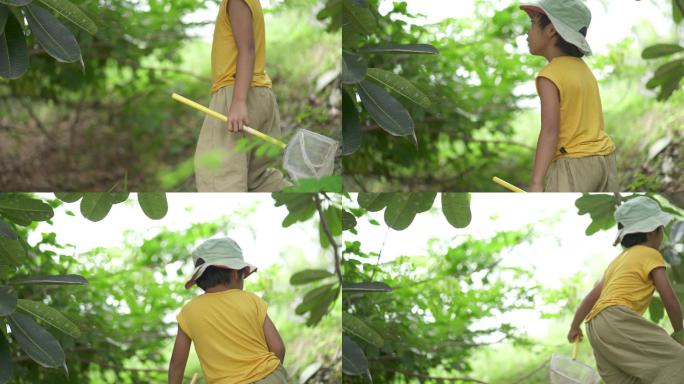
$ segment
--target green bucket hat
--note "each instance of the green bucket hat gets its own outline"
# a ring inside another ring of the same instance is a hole
[[[207,240],[198,247],[192,253],[193,262],[195,266],[198,259],[202,258],[205,262],[195,268],[190,278],[185,284],[186,289],[190,288],[209,266],[240,270],[247,268],[248,270],[244,277],[247,277],[257,270],[256,267],[244,261],[242,251],[238,244],[231,238],[226,237]]]
[[[617,208],[615,215],[615,220],[624,226],[620,229],[613,245],[620,243],[625,235],[635,233],[647,233],[667,224],[674,219],[673,215],[663,212],[656,201],[646,196],[639,196],[627,201]]]
[[[580,51],[586,55],[591,55],[591,49],[585,37],[580,31],[584,28],[588,28],[591,21],[591,13],[588,7],[580,0],[528,0],[521,3],[520,8],[529,13],[531,11],[543,14],[547,16],[561,37],[569,43],[575,45]]]

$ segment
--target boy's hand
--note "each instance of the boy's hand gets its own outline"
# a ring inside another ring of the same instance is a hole
[[[249,126],[247,109],[246,102],[237,102],[233,101],[231,104],[228,115],[228,130],[231,132],[242,132],[245,125]]]
[[[570,343],[574,343],[577,338],[579,337],[580,342],[583,338],[583,334],[580,328],[576,328],[574,329],[570,329],[570,330],[567,336],[568,340]]]

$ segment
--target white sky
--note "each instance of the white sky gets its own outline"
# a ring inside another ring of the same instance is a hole
[[[162,226],[174,230],[186,229],[193,223],[214,221],[224,216],[230,216],[239,211],[255,207],[255,212],[248,215],[246,223],[234,216],[236,227],[227,229],[227,235],[235,239],[242,248],[245,260],[264,270],[273,264],[286,262],[288,252],[303,251],[305,257],[313,263],[321,263],[320,248],[317,229],[312,222],[304,224],[299,223],[287,228],[282,228],[281,223],[287,214],[286,207],[275,207],[271,194],[208,193],[204,194],[190,193],[167,193],[169,212],[162,220],[152,220],[146,217],[138,205],[136,196],[132,193],[127,203],[114,205],[107,217],[98,222],[92,222],[82,217],[79,210],[79,203],[69,203],[56,210],[52,226],[42,223],[29,239],[31,243],[35,243],[41,230],[55,231],[58,241],[63,244],[74,244],[76,253],[85,252],[96,247],[118,247],[124,238],[124,231],[128,230],[144,234],[146,238],[152,238]],[[183,269],[188,275],[192,268],[190,256],[188,262],[183,265]],[[74,212],[75,216],[67,216],[64,207]],[[38,194],[46,198],[54,198],[53,194]]]
[[[502,265],[520,267],[534,272],[534,279],[546,287],[559,289],[561,279],[573,276],[579,272],[586,272],[585,282],[590,284],[599,279],[603,269],[620,251],[620,247],[613,247],[614,231],[602,231],[588,237],[583,233],[590,222],[588,215],[578,216],[574,202],[581,194],[562,194],[472,193],[471,208],[473,216],[471,224],[462,230],[450,226],[441,212],[418,214],[412,224],[404,231],[389,230],[382,253],[381,262],[386,262],[404,255],[427,255],[427,241],[432,238],[449,239],[459,235],[469,234],[476,238],[491,238],[496,232],[521,229],[528,224],[535,224],[534,231],[536,237],[531,244],[523,244],[504,256]],[[362,220],[358,225],[359,239],[365,252],[380,251],[387,228],[381,214],[374,213],[374,217],[382,226],[373,226]],[[539,312],[523,311],[506,315],[505,320],[526,331],[532,336],[544,336],[548,329],[549,321],[539,319]],[[482,322],[477,324],[477,328],[495,325],[496,323]],[[541,223],[542,220],[557,216],[560,220]],[[440,207],[438,194],[435,206]]]

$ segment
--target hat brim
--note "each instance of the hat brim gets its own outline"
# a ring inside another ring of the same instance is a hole
[[[185,283],[185,288],[188,289],[194,285],[196,281],[204,272],[209,266],[213,266],[221,268],[230,269],[241,270],[247,268],[247,272],[243,278],[247,278],[249,276],[253,273],[257,271],[257,267],[251,264],[245,262],[233,263],[213,263],[205,263],[196,267],[192,274],[190,279]]]
[[[670,221],[674,220],[674,216],[668,213],[660,212],[658,215],[654,216],[635,224],[636,225],[626,226],[619,230],[614,242],[613,245],[614,246],[618,245],[626,235],[634,233],[648,233],[653,231],[661,226],[666,226]]]
[[[521,9],[528,13],[533,12],[540,13],[546,15],[546,11],[542,8],[536,4],[530,3],[520,4],[520,9]]]

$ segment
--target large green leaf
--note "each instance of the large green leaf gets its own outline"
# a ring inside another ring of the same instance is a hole
[[[138,200],[139,204],[146,216],[154,220],[158,220],[164,217],[168,211],[168,205],[165,192],[142,192],[138,194]]]
[[[4,332],[0,332],[0,384],[8,383],[12,375],[12,358],[11,353],[8,342],[5,336]]]
[[[646,86],[648,89],[652,89],[664,84],[666,82],[673,76],[673,73],[675,73],[684,67],[684,59],[678,59],[666,63],[658,67],[654,73],[653,77],[647,82]]]
[[[315,269],[307,269],[298,272],[292,275],[290,279],[290,284],[295,285],[299,285],[308,283],[320,280],[325,278],[334,276],[334,274],[330,272],[325,270]]]
[[[390,53],[395,54],[399,53],[410,54],[439,54],[439,52],[434,46],[427,44],[387,44],[383,45],[370,45],[365,47],[361,49],[361,52],[366,53]]]
[[[673,20],[675,24],[679,24],[684,18],[684,0],[672,0],[673,14]]]
[[[0,237],[0,265],[13,265],[17,266],[23,263],[26,256],[26,251],[19,240],[11,240],[4,237]]]
[[[303,298],[301,303],[295,308],[295,313],[300,315],[305,313],[309,311],[316,306],[327,293],[333,289],[336,284],[334,283],[330,283],[312,289],[305,294]]]
[[[289,213],[282,222],[282,227],[288,227],[299,221],[305,221],[312,217],[316,211],[316,205],[313,194],[307,193],[276,192],[271,195],[275,201],[275,205],[276,207],[284,205],[287,207]]]
[[[35,199],[24,195],[16,194],[0,194],[0,213],[10,220],[20,225],[26,226],[30,224],[34,221],[46,221],[53,217],[54,212],[51,206],[41,200]]]
[[[343,331],[345,331],[368,343],[380,348],[384,345],[384,340],[380,334],[379,334],[362,320],[353,315],[343,312],[342,321],[342,325]]]
[[[107,216],[113,204],[109,193],[89,192],[84,194],[80,204],[80,210],[82,215],[86,218],[94,222],[98,222]]]
[[[358,89],[359,95],[364,106],[370,115],[380,127],[389,133],[395,136],[413,136],[415,141],[414,123],[408,111],[393,97],[381,87],[365,80],[358,84]]]
[[[684,51],[684,47],[677,44],[656,44],[645,48],[642,52],[642,58],[649,59],[656,58],[673,54],[679,52]]]
[[[84,278],[82,276],[70,274],[71,275],[40,275],[14,278],[8,282],[9,284],[16,285],[27,285],[34,284],[47,285],[45,284],[54,285],[87,285],[88,281]]]
[[[342,119],[343,155],[348,155],[353,153],[361,146],[362,138],[362,129],[356,105],[346,91],[342,93]]]
[[[369,68],[366,74],[367,78],[388,88],[392,91],[420,106],[427,109],[431,104],[430,99],[414,85],[409,81],[400,76],[397,75],[392,72],[376,68]]]
[[[341,235],[342,231],[342,212],[339,208],[332,206],[324,209],[323,216],[330,232],[333,237],[337,237]],[[329,241],[328,236],[324,229],[322,222],[319,226],[319,237],[320,243],[323,248],[327,248],[331,245]]]
[[[75,25],[83,29],[92,35],[94,35],[97,31],[97,27],[95,23],[75,5],[67,0],[38,0],[42,3],[50,8],[55,12],[71,22]]]
[[[356,217],[351,213],[343,209],[342,214],[342,227],[343,231],[351,230],[352,229],[356,227],[357,223]]]
[[[23,6],[30,4],[33,0],[0,0],[0,4],[4,4],[5,5],[18,7]]]
[[[609,229],[615,225],[614,213],[619,203],[612,195],[604,194],[584,194],[575,201],[575,205],[578,209],[578,214],[583,215],[588,213],[590,215],[592,222],[587,228],[585,232],[586,235],[591,235],[602,229]]]
[[[373,14],[368,7],[363,7],[351,0],[343,0],[343,23],[350,23],[353,27],[356,30],[363,34],[367,35],[374,32],[377,26],[377,22]]]
[[[47,53],[58,61],[70,63],[82,60],[80,48],[72,32],[57,19],[46,9],[35,4],[31,4],[23,8],[28,24],[32,32],[40,44],[47,52]]]
[[[361,82],[366,75],[367,69],[367,61],[360,55],[345,51],[342,52],[342,82],[346,84],[355,84]]]
[[[420,193],[395,193],[387,207],[384,214],[385,221],[390,228],[397,230],[402,230],[407,228],[413,221],[417,213],[423,212],[429,209],[432,205],[436,196],[436,192],[424,192]]]
[[[10,286],[0,285],[0,316],[7,316],[14,312],[16,308],[17,304],[17,295],[15,290]]]
[[[58,341],[48,332],[29,317],[20,313],[15,313],[9,316],[9,323],[13,338],[17,341],[23,350],[35,361],[43,367],[57,367],[62,366],[65,362],[65,355]]]
[[[363,282],[361,283],[347,283],[343,284],[343,292],[351,293],[358,292],[388,292],[393,291],[391,287],[385,283],[381,282]]]
[[[77,201],[81,199],[83,197],[84,193],[80,192],[56,192],[55,195],[57,198],[63,201],[68,203],[72,203]]]
[[[342,183],[342,177],[333,175],[334,176],[326,176],[319,178],[301,179],[297,179],[295,185],[286,188],[282,192],[289,193],[309,193],[330,192],[341,193],[343,188]]]
[[[341,291],[339,285],[336,284],[319,299],[317,303],[310,311],[309,317],[306,322],[306,326],[314,326],[318,324],[321,320],[325,314],[329,312],[331,307],[339,295]]]
[[[17,308],[35,317],[66,334],[74,338],[80,337],[81,333],[80,329],[72,322],[57,310],[40,302],[22,299],[18,299],[17,302]]]
[[[467,193],[448,193],[444,192],[441,196],[442,211],[449,223],[456,228],[464,228],[468,226],[472,218],[470,207],[470,195]]]
[[[379,193],[359,193],[357,197],[357,201],[360,206],[365,209],[372,212],[376,212],[381,210],[389,204],[393,197],[395,193],[384,192]]]
[[[10,240],[17,240],[18,236],[12,227],[7,223],[1,219],[0,220],[0,237],[3,237]]]
[[[343,349],[343,354],[342,369],[344,374],[351,375],[360,375],[368,371],[368,361],[363,351],[352,339],[345,335],[343,335],[342,345]]]

